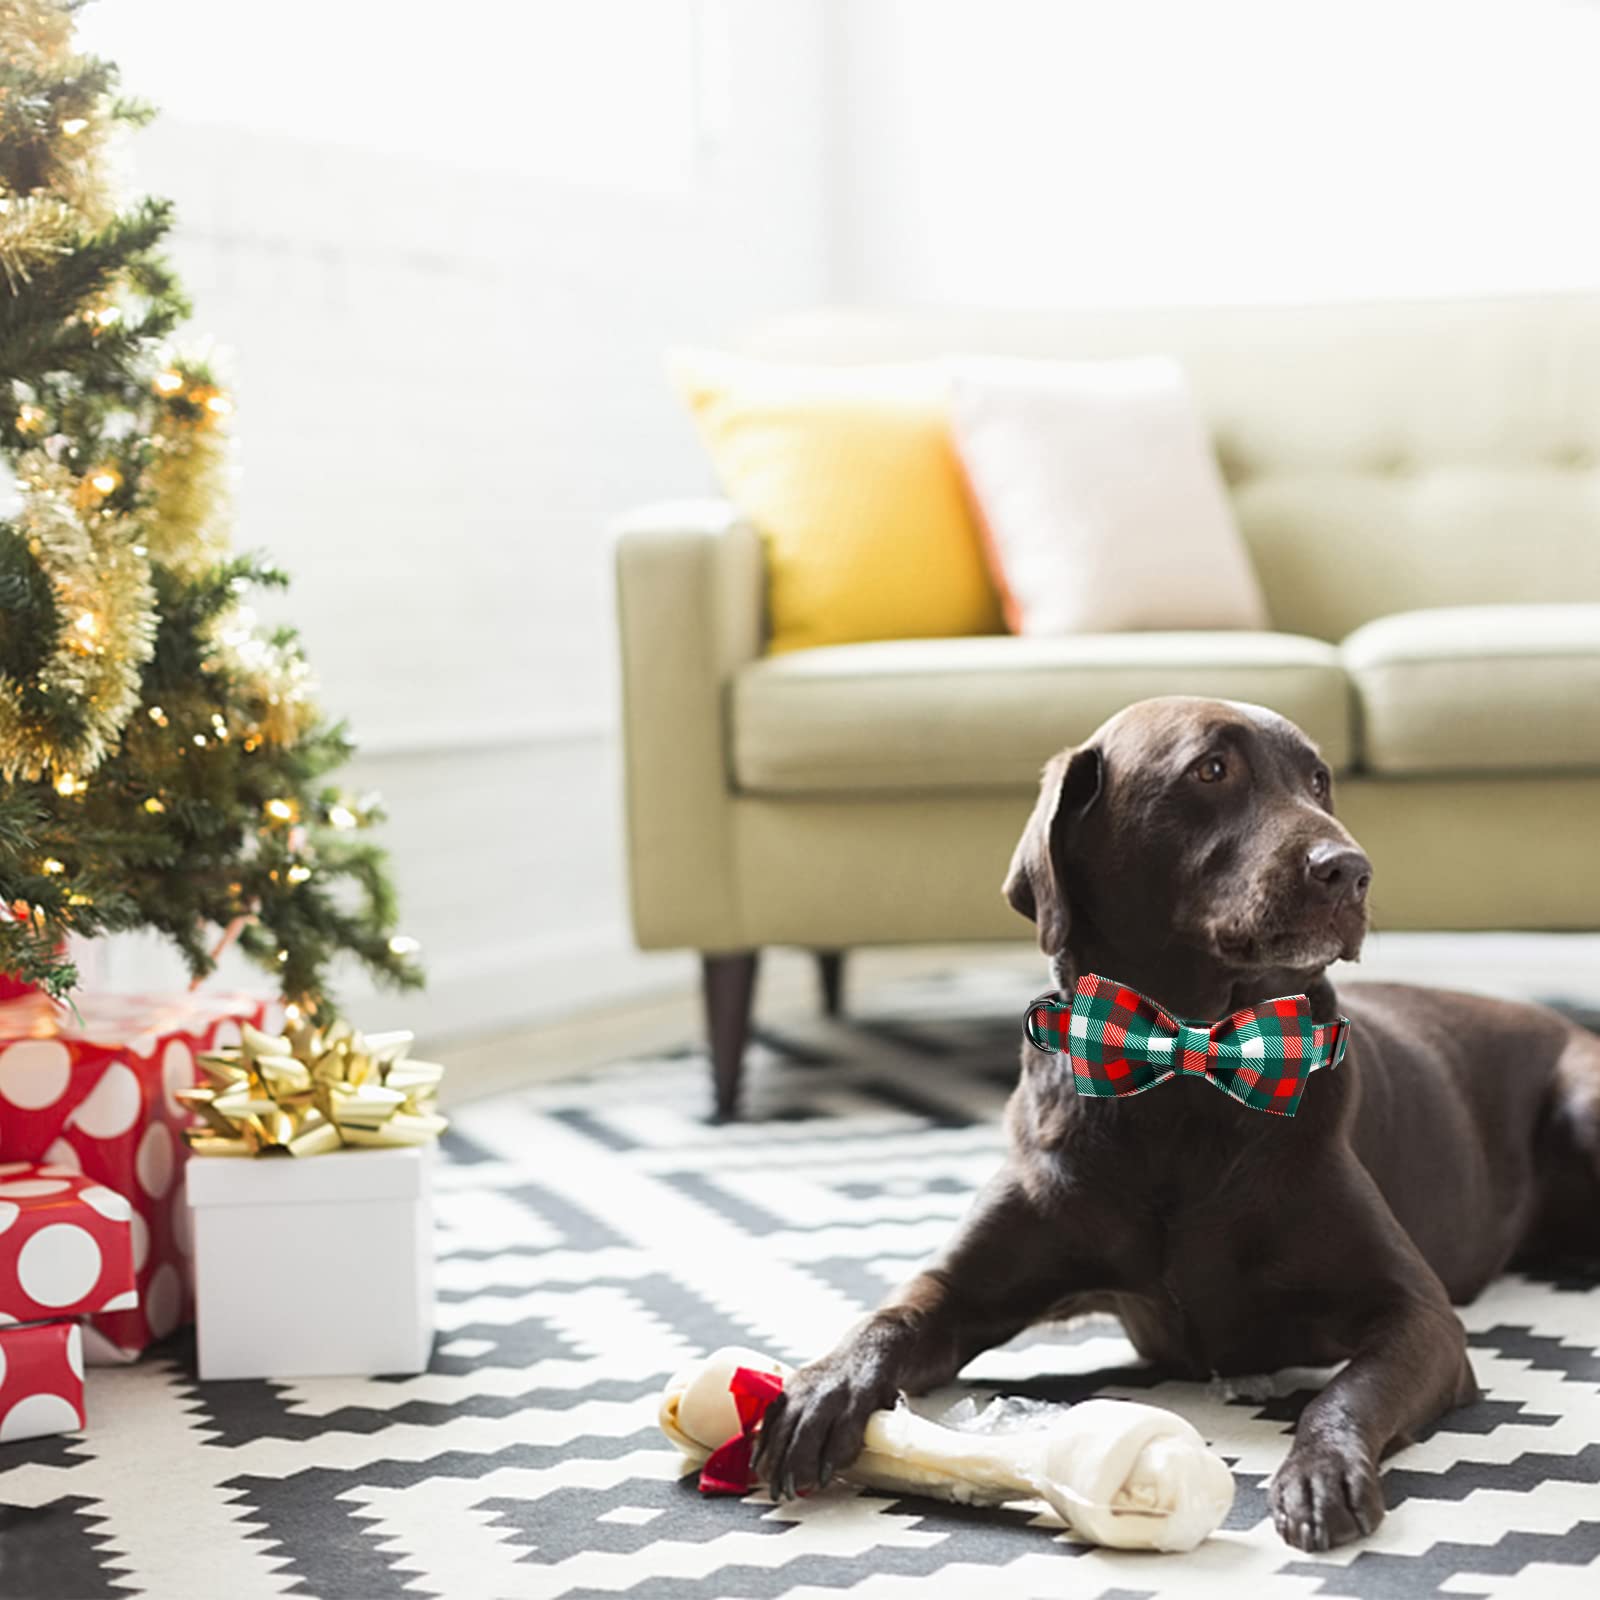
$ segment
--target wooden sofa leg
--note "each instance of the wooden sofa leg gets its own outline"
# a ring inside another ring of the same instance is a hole
[[[745,1050],[748,1041],[759,952],[702,955],[702,979],[715,1099],[716,1120],[729,1120],[737,1114]]]
[[[839,1018],[843,1011],[843,991],[845,952],[836,950],[828,951],[817,951],[816,956],[824,1015],[830,1018]]]

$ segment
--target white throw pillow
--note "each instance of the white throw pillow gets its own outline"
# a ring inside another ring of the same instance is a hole
[[[974,358],[951,362],[953,432],[989,547],[989,556],[1013,632],[1035,636],[1142,629],[1261,629],[1268,625],[1263,597],[1206,436],[1177,361],[1155,357],[1129,360],[1072,362]]]

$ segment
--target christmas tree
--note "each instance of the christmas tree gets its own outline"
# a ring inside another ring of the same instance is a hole
[[[252,588],[286,581],[264,559],[229,552],[226,497],[229,399],[204,363],[184,357],[171,342],[189,309],[160,247],[173,219],[165,201],[116,205],[104,166],[107,140],[149,113],[118,95],[115,67],[74,50],[75,0],[0,0],[0,455],[16,486],[0,525],[0,973],[63,995],[77,979],[61,952],[63,934],[155,928],[178,947],[195,977],[209,972],[223,931],[275,975],[285,1000],[325,1021],[331,964],[345,952],[397,987],[420,983],[412,942],[393,933],[394,899],[382,852],[366,833],[379,808],[324,781],[352,752],[342,728],[324,722],[293,630],[263,628],[245,602]]]

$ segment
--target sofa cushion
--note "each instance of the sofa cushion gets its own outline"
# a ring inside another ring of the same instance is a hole
[[[1358,696],[1363,767],[1381,775],[1600,770],[1600,604],[1453,607],[1409,612],[1377,619],[1348,636],[1341,651]]]
[[[1065,362],[983,359],[952,362],[951,417],[958,455],[971,486],[1010,631],[1027,636],[1166,629],[1265,629],[1269,624],[1263,597],[1180,364],[1154,356],[1117,361]]]
[[[997,633],[1002,625],[1000,606],[950,435],[947,376],[939,365],[850,368],[784,367],[703,352],[679,352],[671,363],[726,492],[763,535],[768,586],[767,607],[772,653],[865,640]]]
[[[1182,692],[1269,704],[1304,728],[1336,769],[1348,764],[1352,750],[1349,690],[1336,647],[1306,637],[1233,631],[1104,634],[1051,638],[981,637],[876,642],[795,652],[754,662],[737,673],[731,691],[731,756],[735,785],[746,792],[808,794],[950,790],[1031,790],[1048,756],[1083,737],[1132,700]]]

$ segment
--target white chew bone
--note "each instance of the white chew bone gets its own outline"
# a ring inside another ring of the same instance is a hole
[[[771,1373],[788,1380],[793,1368],[741,1346],[719,1349],[675,1374],[663,1391],[658,1416],[661,1429],[691,1460],[702,1464],[715,1449],[740,1432],[741,1424],[729,1384],[737,1367]]]
[[[1076,1538],[1100,1545],[1173,1551],[1191,1550],[1219,1526],[1233,1502],[1233,1476],[1188,1422],[1167,1410],[1128,1401],[1097,1399],[1071,1406],[1046,1425],[1001,1433],[964,1432],[924,1418],[903,1405],[873,1413],[867,1424],[864,1450],[842,1475],[865,1488],[989,1504],[1042,1498],[1052,1506]],[[702,1462],[741,1427],[727,1384],[739,1365],[788,1377],[790,1368],[752,1351],[729,1346],[690,1366],[669,1381],[662,1398],[659,1418],[664,1432],[694,1461]]]

